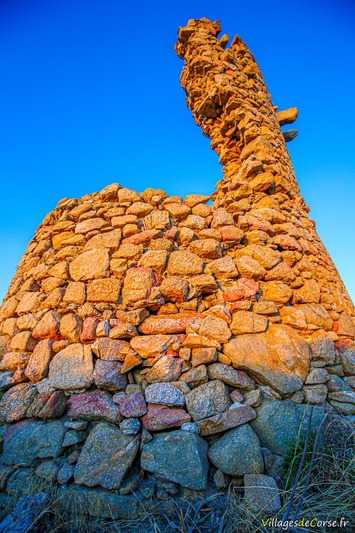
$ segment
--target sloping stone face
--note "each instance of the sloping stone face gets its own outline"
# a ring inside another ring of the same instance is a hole
[[[138,450],[139,444],[139,437],[125,435],[120,429],[104,422],[97,425],[91,432],[86,442],[81,454],[74,473],[74,480],[78,483],[90,486],[100,485],[105,488],[110,489],[118,488],[132,463]]]
[[[227,36],[218,40],[219,24],[200,18],[179,29],[176,52],[185,62],[180,82],[187,93],[187,104],[223,165],[223,177],[211,195],[168,196],[164,191],[149,188],[139,194],[116,183],[78,199],[62,199],[37,229],[19,265],[0,310],[0,435],[7,433],[1,464],[26,463],[63,455],[64,469],[76,484],[119,489],[141,449],[141,467],[189,489],[207,489],[207,447],[212,444],[210,456],[223,475],[262,474],[263,468],[259,443],[281,455],[288,441],[294,439],[310,402],[322,414],[324,406],[346,415],[354,414],[355,364],[355,311],[337,271],[316,232],[298,188],[280,125],[292,122],[297,116],[295,109],[276,114],[255,59],[238,36],[227,49]],[[256,471],[233,460],[234,450],[243,449],[244,457],[258,458]],[[73,457],[68,450],[73,435],[77,438]],[[223,442],[228,442],[228,453],[223,450]]]

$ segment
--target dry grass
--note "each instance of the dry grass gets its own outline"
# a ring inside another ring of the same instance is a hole
[[[144,503],[141,514],[136,520],[105,520],[85,517],[85,510],[77,506],[71,513],[63,512],[63,499],[67,496],[59,488],[50,492],[50,501],[36,521],[31,530],[35,533],[199,533],[252,533],[279,532],[284,530],[278,528],[266,527],[262,524],[268,518],[263,511],[258,512],[247,506],[243,500],[243,489],[231,486],[227,494],[215,495],[193,502],[175,498],[152,504]],[[344,518],[349,521],[348,526],[342,529],[323,526],[315,528],[289,528],[288,531],[299,532],[355,532],[355,507],[354,503],[355,471],[355,437],[354,426],[345,420],[335,419],[329,421],[324,425],[312,466],[309,484],[297,519],[338,520]],[[277,519],[281,519],[286,511],[295,482],[296,473],[303,453],[304,440],[299,439],[286,462],[281,484],[282,509],[277,513]],[[295,491],[295,495],[289,518],[292,518],[306,485],[310,467],[313,442],[310,441]],[[37,490],[49,490],[43,483],[39,482]]]
[[[344,531],[351,532],[355,531],[355,426],[343,419],[333,419],[324,425],[312,467],[308,486],[297,519],[325,521],[345,519],[349,522],[345,528],[324,526],[316,527],[289,528],[289,531],[315,532]],[[227,527],[226,531],[240,533],[261,533],[282,531],[282,528],[269,528],[262,526],[267,517],[262,511],[257,513],[245,505],[242,498],[242,490],[234,490],[229,499],[230,506],[226,517]],[[304,440],[299,439],[285,465],[286,469],[282,478],[281,492],[283,507],[277,514],[279,521],[285,515],[294,486],[297,471],[303,452]],[[295,511],[306,486],[310,467],[314,439],[310,441],[295,493],[294,501],[289,516],[289,521],[293,518]]]

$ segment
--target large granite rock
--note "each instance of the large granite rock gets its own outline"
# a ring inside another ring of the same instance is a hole
[[[336,352],[333,340],[332,341],[324,330],[320,329],[315,332],[312,336],[310,343],[312,354],[312,361],[324,361],[325,364],[332,365],[334,364],[336,357]]]
[[[147,405],[143,394],[139,391],[132,393],[121,397],[119,403],[119,409],[122,416],[130,418],[133,417],[141,417],[147,413]]]
[[[252,420],[256,417],[256,413],[254,409],[246,405],[236,406],[231,408],[227,411],[205,419],[197,421],[196,423],[200,429],[200,435],[204,436],[222,432],[241,425]]]
[[[98,388],[110,391],[120,391],[124,390],[127,384],[127,376],[121,373],[122,363],[114,361],[99,360],[97,360],[93,374],[93,376],[95,383]]]
[[[251,335],[241,335],[225,344],[224,353],[231,359],[234,367],[246,371],[262,383],[269,385],[282,394],[287,394],[301,390],[309,368],[310,356],[309,344],[290,327],[285,325],[274,324],[270,326],[266,333],[259,333]]]
[[[39,342],[36,346],[33,352],[30,357],[25,370],[25,374],[28,379],[32,382],[37,382],[44,378],[46,378],[48,374],[49,364],[55,353],[52,350],[52,340],[46,339]]]
[[[106,422],[103,422],[96,425],[91,431],[80,454],[74,473],[74,479],[76,484],[83,484],[90,487],[100,485],[107,489],[118,489],[132,463],[136,455],[139,448],[139,437],[124,434],[120,429]]]
[[[49,380],[55,388],[66,390],[72,390],[89,388],[93,382],[93,360],[90,346],[85,346],[79,343],[75,343],[70,345],[57,353],[50,363],[49,370]]]
[[[345,375],[355,375],[355,345],[349,347],[344,349],[340,351],[341,357],[341,361],[344,369]]]
[[[70,274],[73,280],[76,281],[86,280],[98,278],[105,275],[106,272],[109,267],[109,251],[104,248],[97,248],[82,253],[70,263]]]
[[[215,380],[220,380],[226,384],[233,387],[244,390],[251,390],[256,387],[254,380],[249,377],[245,372],[236,370],[229,365],[218,363],[213,363],[208,366],[208,375],[210,379]]]
[[[167,355],[157,361],[154,365],[145,375],[145,379],[150,383],[175,381],[178,380],[181,374],[181,368],[184,360]]]
[[[264,469],[263,457],[260,448],[260,443],[256,434],[248,424],[244,424],[226,433],[209,448],[208,455],[210,461],[220,470],[224,473],[235,476],[241,476],[252,473],[262,473]]]
[[[18,464],[30,465],[35,459],[42,458],[52,458],[60,455],[62,448],[62,444],[66,430],[62,421],[55,421],[47,422],[31,420],[20,422],[10,427],[5,438],[3,454],[1,458],[2,462],[9,465]]]
[[[96,391],[91,391],[80,394],[73,394],[68,401],[68,414],[72,419],[91,420],[102,420],[117,423],[121,422],[121,417],[118,405],[114,404],[112,397],[108,392],[101,390],[94,390]]]
[[[12,532],[13,533],[25,533],[32,530],[34,524],[43,511],[44,507],[49,502],[48,494],[42,492],[36,494],[23,497],[19,499],[13,511],[0,522],[0,533]]]
[[[20,384],[13,387],[4,394],[0,402],[0,420],[2,420],[9,423],[14,422],[26,417],[27,410],[33,401],[37,393],[37,389],[35,385],[27,384]]]
[[[232,403],[229,397],[229,392],[226,386],[222,381],[217,380],[213,380],[194,389],[186,395],[186,401],[187,409],[194,421],[196,421],[216,415],[227,410]]]
[[[26,417],[31,418],[52,419],[61,417],[65,412],[66,408],[67,398],[62,391],[57,391],[53,392],[44,392],[36,395],[26,411]]]
[[[149,431],[159,431],[164,429],[168,429],[181,426],[182,424],[190,422],[191,417],[184,409],[180,408],[168,407],[164,405],[148,404],[148,411],[142,418],[142,423],[144,428]]]
[[[61,510],[65,513],[69,512],[77,516],[88,516],[94,518],[113,520],[133,520],[137,518],[140,508],[140,504],[139,500],[130,496],[126,496],[110,492],[106,490],[98,488],[88,488],[72,486],[68,486],[63,492],[63,497],[59,500],[58,504]]]
[[[162,404],[168,406],[184,406],[185,402],[185,397],[182,391],[176,387],[171,383],[161,382],[163,383],[153,383],[147,386],[145,390],[145,395],[147,403],[156,404]]]
[[[207,458],[207,443],[196,434],[188,431],[182,431],[179,430],[168,433],[163,433],[155,435],[152,441],[148,443],[143,447],[141,457],[141,467],[145,470],[159,475],[185,487],[196,490],[205,490],[207,486],[208,463]]]
[[[256,408],[257,418],[250,424],[260,439],[261,445],[267,447],[274,453],[285,456],[289,449],[296,443],[299,433],[304,433],[310,412],[310,406],[305,404],[297,404],[289,400],[271,400],[265,402]],[[313,406],[312,428],[314,429],[319,425],[324,415],[324,408],[321,406]]]

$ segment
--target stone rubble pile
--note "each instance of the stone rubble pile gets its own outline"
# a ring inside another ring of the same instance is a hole
[[[326,410],[355,419],[355,311],[342,282],[311,221],[297,185],[280,125],[292,123],[298,114],[295,108],[276,114],[255,59],[237,36],[228,49],[226,35],[217,40],[220,25],[201,18],[180,29],[175,51],[185,62],[181,78],[194,118],[220,157],[224,175],[212,195],[187,194],[184,199],[150,188],[139,194],[116,183],[80,199],[63,199],[38,228],[19,265],[0,312],[0,441],[4,441],[0,467],[0,485],[10,496],[37,477],[64,485],[79,498],[91,499],[89,487],[103,487],[121,498],[135,489],[150,498],[160,491],[161,497],[184,490],[207,491],[213,483],[221,491],[231,479],[245,481],[245,497],[258,502],[257,488],[269,495],[272,512],[278,507],[277,468],[314,404],[313,422],[316,428]],[[132,476],[138,464],[140,475]]]

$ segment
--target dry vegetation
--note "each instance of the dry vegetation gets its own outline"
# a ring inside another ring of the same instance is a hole
[[[345,528],[324,526],[316,527],[289,528],[288,531],[299,532],[355,531],[354,487],[355,483],[355,434],[354,425],[347,421],[336,418],[325,422],[315,450],[313,436],[305,447],[305,439],[299,439],[284,464],[284,472],[280,480],[283,507],[277,515],[278,520],[284,517],[293,494],[293,501],[288,517],[290,521],[298,511],[298,519],[326,521],[345,519],[349,521]],[[263,525],[268,517],[261,511],[257,512],[243,504],[243,488],[231,485],[227,494],[214,496],[198,501],[187,501],[170,499],[156,504],[146,504],[139,519],[128,521],[119,521],[88,518],[78,506],[70,514],[63,511],[64,495],[58,488],[50,493],[50,502],[38,518],[31,531],[38,533],[170,533],[251,533],[279,532],[283,529]],[[306,447],[302,468],[299,467]],[[38,491],[47,488],[39,484]],[[302,503],[299,510],[296,509],[302,497]],[[299,470],[298,483],[295,482]]]

